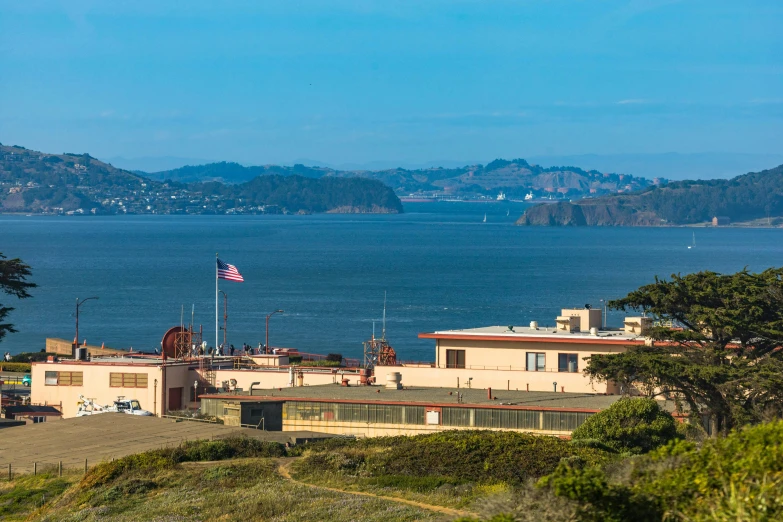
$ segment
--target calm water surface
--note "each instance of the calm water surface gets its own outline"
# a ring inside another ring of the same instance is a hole
[[[379,333],[384,291],[388,291],[387,336],[403,360],[433,360],[433,341],[417,339],[418,332],[490,325],[521,325],[533,320],[552,325],[562,306],[600,305],[600,299],[619,297],[658,276],[708,269],[731,273],[746,266],[754,271],[783,264],[783,230],[696,229],[697,248],[689,250],[692,228],[528,228],[512,226],[525,205],[510,203],[407,203],[404,215],[49,217],[0,216],[0,251],[10,257],[20,257],[33,267],[37,288],[32,299],[18,301],[3,295],[1,303],[17,307],[10,318],[19,330],[0,343],[0,352],[39,351],[46,337],[74,338],[74,298],[100,296],[82,307],[79,335],[91,344],[152,350],[169,327],[179,324],[182,305],[188,317],[194,304],[196,324],[204,324],[205,338],[214,344],[215,253],[240,268],[246,283],[220,282],[229,297],[229,342],[238,345],[263,341],[265,314],[278,308],[286,311],[270,320],[270,344],[319,353],[335,352],[360,357],[363,341],[372,334],[374,320]],[[609,324],[620,325],[623,316],[610,313]]]

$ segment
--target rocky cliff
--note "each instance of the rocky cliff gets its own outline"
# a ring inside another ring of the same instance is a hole
[[[653,213],[643,211],[615,202],[606,202],[595,200],[593,204],[580,202],[576,203],[562,202],[555,204],[543,204],[532,207],[525,212],[516,223],[517,225],[534,226],[654,226],[664,224],[661,219]]]

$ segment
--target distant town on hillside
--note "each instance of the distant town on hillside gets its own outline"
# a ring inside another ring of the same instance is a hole
[[[283,176],[277,175],[257,176],[238,184],[225,184],[217,182],[187,183],[172,181],[155,181],[139,174],[115,168],[86,154],[51,154],[30,150],[20,146],[4,146],[0,144],[0,213],[56,214],[76,215],[83,214],[273,214],[322,212],[343,213],[402,213],[402,205],[391,189],[376,180],[357,178],[332,178],[317,179],[297,175]]]

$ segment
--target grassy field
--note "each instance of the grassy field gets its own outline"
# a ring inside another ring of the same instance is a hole
[[[438,518],[432,512],[388,501],[332,492],[295,484],[286,481],[275,472],[276,464],[272,459],[254,458],[209,465],[178,465],[153,471],[146,470],[128,471],[107,481],[92,485],[90,474],[78,485],[69,490],[59,499],[33,516],[33,520],[52,521],[132,521],[147,520],[170,521],[203,521],[214,520],[239,521],[260,520],[297,522],[318,520],[327,521],[363,520],[372,521],[403,521],[424,520]]]
[[[302,451],[302,458],[291,465],[293,477],[304,482],[351,491],[361,491],[476,512],[483,510],[483,506],[499,501],[524,484],[552,472],[563,458],[598,464],[607,460],[606,452],[591,448],[577,447],[559,439],[508,432],[474,431],[452,431],[411,437],[382,437],[357,440],[333,439],[316,444]]]
[[[25,520],[29,514],[37,510],[48,503],[56,499],[67,489],[82,478],[81,474],[66,473],[61,479],[55,472],[35,475],[21,476],[10,482],[6,481],[0,481],[0,520],[7,521]]]
[[[539,437],[508,432],[460,431],[408,437],[385,437],[359,440],[333,439],[287,450],[281,444],[245,439],[187,442],[178,447],[155,450],[97,464],[85,474],[59,478],[53,475],[25,476],[0,485],[0,519],[52,521],[204,521],[208,520],[323,521],[371,521],[454,520],[457,516],[488,512],[487,507],[502,505],[532,481],[553,471],[562,460],[594,465],[608,460],[601,450],[576,446],[552,437]]]

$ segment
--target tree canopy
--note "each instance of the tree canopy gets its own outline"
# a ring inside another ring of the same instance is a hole
[[[649,397],[664,395],[685,401],[694,415],[705,413],[712,417],[715,429],[724,432],[736,426],[778,416],[783,411],[780,400],[783,394],[783,268],[772,268],[758,274],[745,270],[728,275],[707,271],[682,276],[673,274],[670,280],[658,280],[608,304],[612,309],[643,311],[655,318],[656,324],[647,335],[653,339],[652,346],[633,347],[624,353],[592,356],[585,371],[592,379],[616,381],[627,393],[634,387]]]
[[[8,259],[0,252],[0,289],[6,294],[14,296],[21,299],[31,297],[28,290],[38,286],[26,279],[32,275],[30,267],[17,258],[12,259]],[[16,332],[12,324],[4,322],[9,313],[15,308],[5,306],[0,303],[0,341],[8,333]]]
[[[605,410],[591,416],[572,433],[572,441],[596,440],[616,451],[637,454],[646,453],[661,446],[678,437],[675,419],[668,413],[661,409],[656,401],[645,398],[626,398],[615,403]]]

